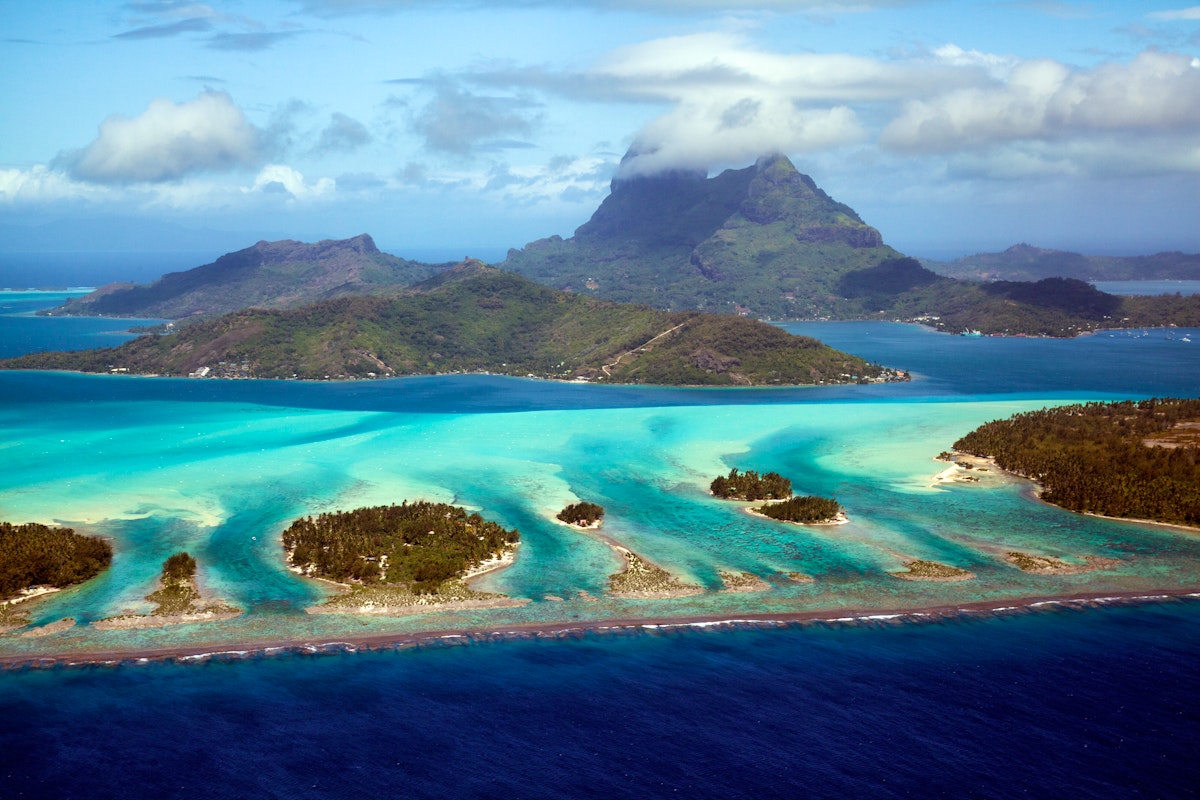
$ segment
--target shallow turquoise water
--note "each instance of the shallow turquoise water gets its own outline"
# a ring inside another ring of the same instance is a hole
[[[729,391],[573,386],[482,376],[339,384],[197,381],[0,372],[0,519],[64,521],[114,538],[118,557],[105,576],[34,606],[38,622],[140,610],[166,554],[185,547],[198,558],[202,580],[249,610],[236,622],[99,634],[84,624],[41,640],[2,637],[0,656],[102,648],[129,650],[201,645],[228,655],[106,667],[0,671],[0,794],[16,797],[651,797],[660,796],[951,797],[1099,797],[1194,797],[1200,616],[1196,600],[1082,611],[958,615],[899,626],[887,613],[846,626],[817,624],[742,631],[731,625],[604,628],[606,619],[840,609],[903,610],[979,599],[1196,586],[1200,568],[1196,534],[1076,516],[1038,503],[1014,480],[931,489],[935,455],[982,421],[1050,403],[1200,392],[1200,351],[1162,332],[1060,341],[964,339],[884,322],[799,326],[838,346],[919,375],[911,384],[772,391]],[[469,504],[524,533],[520,556],[490,587],[532,600],[525,608],[384,619],[299,614],[324,591],[284,571],[276,535],[297,514],[419,496]],[[575,497],[600,502],[609,510],[604,532],[685,577],[714,589],[719,569],[750,570],[772,584],[768,592],[650,602],[599,596],[618,560],[603,542],[553,523],[552,514]],[[798,528],[752,518],[704,492],[710,477],[731,467],[782,471],[802,490],[836,495],[850,511],[851,523],[836,528]],[[336,641],[339,636],[424,630],[498,631],[435,640],[480,645],[327,656],[290,654],[247,661],[232,640]],[[1075,576],[1028,576],[999,560],[1007,547],[1063,556],[1098,555],[1121,559],[1119,568]],[[979,576],[967,583],[912,583],[885,574],[913,556],[965,566]],[[553,620],[591,626],[512,641],[507,624]],[[785,570],[813,574],[811,585],[780,580]]]
[[[335,385],[171,380],[37,373],[0,373],[0,424],[6,435],[0,451],[13,468],[0,474],[0,518],[62,524],[112,537],[117,553],[112,570],[88,585],[35,605],[35,624],[71,616],[81,623],[121,613],[143,613],[162,562],[172,551],[187,550],[199,560],[201,582],[249,613],[223,630],[208,624],[155,632],[92,632],[84,625],[37,643],[8,637],[0,648],[23,652],[60,640],[66,646],[182,643],[191,637],[317,635],[603,618],[800,611],[821,608],[901,609],[1005,597],[1186,588],[1200,584],[1200,536],[1153,527],[1080,517],[1030,500],[1028,485],[996,475],[981,484],[932,485],[932,478],[946,466],[933,458],[982,422],[1050,404],[1115,395],[1090,388],[1020,394],[940,391],[937,376],[901,385],[745,393],[734,390],[615,389],[466,376]],[[482,587],[532,601],[526,608],[370,619],[297,615],[326,592],[284,569],[278,534],[294,518],[315,512],[421,498],[463,504],[523,533],[515,566],[487,578]],[[731,468],[778,471],[792,479],[796,492],[835,496],[846,508],[851,521],[843,526],[800,527],[754,518],[706,493],[709,480]],[[619,559],[606,544],[552,520],[559,508],[580,499],[606,506],[605,535],[709,592],[697,597],[654,601],[598,599]],[[1002,561],[1011,548],[1077,561],[1086,555],[1120,559],[1116,568],[1074,576],[1028,576]],[[883,324],[865,328],[914,360],[924,342],[938,346],[948,375],[963,362],[946,355],[981,343]],[[975,572],[977,580],[958,583],[906,582],[888,575],[913,558],[941,561]],[[758,594],[721,594],[720,571],[750,572],[767,580],[772,589]],[[1028,341],[983,342],[992,353],[1009,344],[1013,372],[1023,368]],[[811,575],[813,584],[785,580],[790,571]],[[1126,343],[1094,339],[1092,349]]]

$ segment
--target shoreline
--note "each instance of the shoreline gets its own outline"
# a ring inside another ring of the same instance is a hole
[[[104,650],[13,655],[0,655],[0,669],[53,668],[100,666],[119,666],[126,663],[170,662],[175,663],[203,662],[213,658],[246,658],[288,654],[313,655],[483,643],[513,639],[573,637],[584,634],[649,634],[667,631],[700,631],[716,628],[772,627],[814,625],[840,626],[941,622],[965,619],[976,614],[996,615],[1061,610],[1080,610],[1116,604],[1146,604],[1176,600],[1200,600],[1200,586],[1187,589],[1044,595],[902,609],[830,609],[788,612],[740,613],[678,617],[621,618],[583,622],[524,623],[460,629],[448,629],[392,634],[371,634],[316,638],[277,638],[134,650]]]
[[[993,469],[999,474],[1026,482],[1032,487],[1029,493],[1030,498],[1046,506],[1082,516],[1113,521],[1140,524],[1173,529],[1193,533],[1200,533],[1200,526],[1191,526],[1180,523],[1166,522],[1148,519],[1111,516],[1087,511],[1076,511],[1043,499],[1044,486],[1038,481],[1031,477],[1004,469],[997,464],[994,458],[977,456],[957,450],[952,450],[948,452],[956,459],[973,462],[973,467],[966,469],[958,466],[959,460],[951,461],[950,466],[931,478],[930,488],[949,483],[962,483],[965,476],[969,478],[971,469],[978,469],[978,465],[982,464]]]

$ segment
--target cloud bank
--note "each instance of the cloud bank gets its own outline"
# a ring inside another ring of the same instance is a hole
[[[176,180],[197,172],[223,171],[252,166],[260,161],[262,145],[260,131],[249,123],[227,93],[209,90],[185,104],[163,99],[153,100],[142,114],[132,118],[114,114],[102,122],[96,140],[77,153],[60,156],[59,161],[75,179],[104,183],[158,182]]]
[[[658,39],[619,49],[580,73],[566,74],[545,69],[501,67],[461,76],[462,80],[514,91],[526,90],[560,95],[577,102],[658,104],[666,108],[634,133],[632,155],[621,164],[622,177],[674,169],[702,169],[744,164],[772,151],[799,154],[870,148],[880,156],[933,158],[952,170],[969,163],[972,175],[1008,178],[1018,175],[1102,176],[1115,174],[1114,159],[1122,160],[1120,169],[1147,174],[1180,169],[1200,172],[1200,58],[1148,49],[1125,61],[1111,61],[1084,68],[1049,59],[1027,59],[966,49],[950,44],[887,59],[835,54],[767,52],[739,34],[707,33]],[[1122,157],[1122,151],[1137,151],[1137,158]]]

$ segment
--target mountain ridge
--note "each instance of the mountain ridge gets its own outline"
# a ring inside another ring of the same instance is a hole
[[[110,284],[80,298],[72,299],[47,314],[154,317],[178,320],[191,317],[209,318],[250,307],[287,308],[344,295],[388,292],[428,277],[445,266],[414,262],[380,251],[371,236],[365,233],[345,240],[324,240],[310,244],[289,240],[270,242],[262,240],[249,247],[220,256],[213,262],[181,272],[168,273],[150,284]]]

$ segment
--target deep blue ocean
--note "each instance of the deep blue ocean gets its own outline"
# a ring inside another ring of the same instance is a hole
[[[0,798],[786,797],[1173,798],[1200,794],[1200,599],[964,615],[936,622],[688,626],[559,635],[469,638],[397,650],[239,656],[0,672]],[[887,323],[831,323],[786,326],[879,362],[913,370],[919,379],[903,386],[744,393],[745,406],[873,396],[884,402],[939,404],[960,396],[1117,397],[1200,393],[1200,331],[1133,331],[1065,341],[968,339]],[[27,373],[3,377],[0,401],[35,416],[48,394],[73,385],[81,394],[54,407],[156,400],[470,414],[516,410],[696,406],[709,402],[704,391],[571,386],[487,377],[345,384],[85,379]],[[22,316],[0,316],[1,345],[20,352],[44,337],[56,347],[96,347],[95,336],[118,342],[123,320],[62,321]]]

